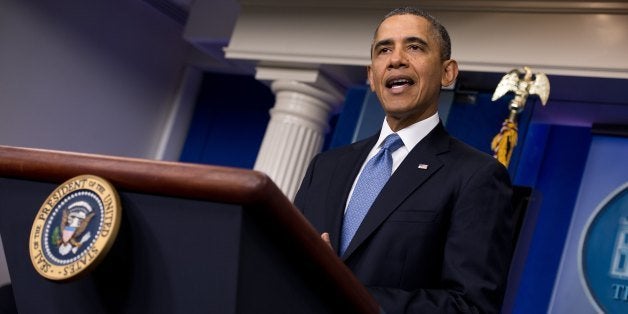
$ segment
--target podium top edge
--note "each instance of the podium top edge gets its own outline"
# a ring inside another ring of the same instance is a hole
[[[255,203],[265,194],[270,185],[275,188],[274,183],[264,174],[257,171],[227,167],[145,159],[29,148],[0,146],[0,176],[56,183],[61,183],[70,178],[84,174],[91,174],[105,178],[119,189],[137,192],[232,203]]]

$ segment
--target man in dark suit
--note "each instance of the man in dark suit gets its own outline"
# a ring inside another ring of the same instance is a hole
[[[499,311],[503,297],[512,251],[511,183],[506,169],[493,158],[466,145],[448,135],[438,117],[437,108],[440,88],[453,83],[458,73],[457,62],[450,58],[450,39],[444,27],[428,14],[413,8],[400,8],[389,13],[377,28],[371,50],[371,65],[367,68],[370,87],[377,95],[386,114],[380,134],[348,146],[319,154],[312,160],[295,200],[296,205],[354,273],[366,286],[387,313],[494,313]],[[381,174],[369,177],[369,172],[380,172],[382,163],[387,167],[387,176],[380,185]]]

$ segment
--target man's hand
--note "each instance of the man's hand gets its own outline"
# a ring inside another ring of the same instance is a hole
[[[321,234],[321,238],[329,247],[329,248],[333,250],[332,246],[331,245],[330,240],[329,233],[326,232]]]

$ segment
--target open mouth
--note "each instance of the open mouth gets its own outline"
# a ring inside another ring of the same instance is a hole
[[[388,79],[387,79],[385,83],[386,88],[392,89],[401,88],[415,84],[414,80],[408,77],[392,77]]]

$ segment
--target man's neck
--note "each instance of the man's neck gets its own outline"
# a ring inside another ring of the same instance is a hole
[[[401,130],[418,122],[422,121],[431,117],[437,114],[437,110],[436,109],[421,113],[419,116],[396,117],[393,115],[386,115],[386,121],[388,125],[393,132],[397,132]]]

